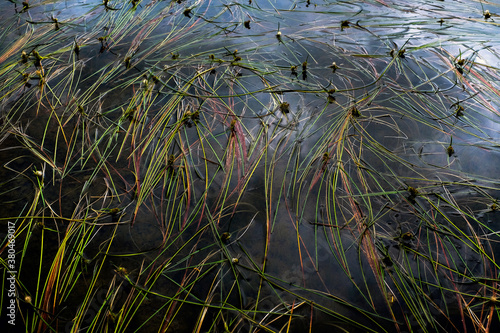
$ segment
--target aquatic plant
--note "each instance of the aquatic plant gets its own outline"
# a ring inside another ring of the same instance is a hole
[[[497,5],[479,1],[403,4],[397,1],[154,1],[43,1],[9,2],[0,36],[0,134],[2,223],[1,270],[5,286],[2,290],[2,323],[8,326],[6,304],[15,303],[15,326],[31,332],[128,331],[197,332],[358,330],[376,332],[484,332],[499,327],[498,298],[498,137],[499,114]]]

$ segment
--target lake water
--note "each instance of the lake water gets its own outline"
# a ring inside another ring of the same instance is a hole
[[[8,3],[4,12],[0,45],[1,101],[2,221],[16,221],[18,323],[34,331],[105,331],[279,331],[463,332],[497,328],[498,250],[499,80],[498,4],[471,1],[240,1],[81,1]],[[1,256],[6,255],[6,233]]]

